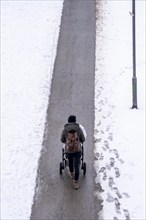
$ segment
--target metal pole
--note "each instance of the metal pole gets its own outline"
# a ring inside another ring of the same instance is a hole
[[[136,41],[135,28],[135,0],[132,0],[132,30],[133,46],[133,73],[132,82],[132,86],[133,102],[132,109],[135,108],[137,109],[137,84],[136,69],[136,49],[135,45]]]

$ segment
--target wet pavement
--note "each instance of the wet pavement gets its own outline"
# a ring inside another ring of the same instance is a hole
[[[56,61],[55,61],[51,92],[47,114],[43,145],[39,162],[38,172],[36,182],[36,188],[34,198],[34,202],[32,206],[31,219],[49,219],[47,220],[66,219],[90,220],[94,219],[99,220],[99,214],[102,207],[101,200],[94,196],[95,190],[94,152],[94,90],[95,60],[96,14],[95,16],[96,8],[95,1],[69,0],[65,0],[64,5],[58,45]],[[66,168],[61,176],[59,173],[59,165],[62,159],[62,145],[60,142],[60,136],[64,125],[67,121],[67,119],[70,114],[75,114],[78,122],[84,126],[87,132],[87,139],[84,145],[84,159],[87,165],[86,176],[83,175],[83,171],[81,169],[80,178],[80,188],[77,190],[73,190],[72,181],[69,176]]]

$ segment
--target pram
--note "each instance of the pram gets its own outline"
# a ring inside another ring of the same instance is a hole
[[[60,162],[60,173],[62,176],[62,170],[65,169],[66,166],[68,166],[68,159],[65,152],[65,148],[63,146],[62,149],[62,162]],[[87,174],[86,173],[86,163],[84,161],[84,151],[83,142],[81,145],[81,157],[80,162],[81,160],[80,166],[83,171],[83,175]]]

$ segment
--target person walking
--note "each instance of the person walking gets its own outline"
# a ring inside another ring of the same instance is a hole
[[[82,147],[82,145],[85,140],[87,135],[86,132],[85,128],[80,124],[76,122],[76,116],[74,115],[70,115],[68,118],[68,123],[65,124],[61,135],[61,142],[65,144],[65,152],[67,159],[68,157],[69,165],[69,172],[70,176],[73,180],[73,185],[75,189],[78,189],[79,187],[79,178],[80,162]]]

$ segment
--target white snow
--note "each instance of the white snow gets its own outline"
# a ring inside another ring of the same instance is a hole
[[[98,187],[96,194],[99,195],[99,191],[104,191],[100,193],[104,208],[101,214],[103,220],[110,219],[142,220],[146,219],[145,210],[145,1],[136,1],[136,46],[137,56],[136,65],[137,71],[138,105],[138,109],[131,109],[132,105],[132,77],[133,73],[132,58],[132,18],[129,12],[132,12],[132,1],[102,1],[97,3],[97,8],[100,12],[97,17],[96,54],[96,66],[95,89],[95,154],[96,160],[94,165],[97,175],[95,181]]]
[[[136,1],[136,41],[137,59],[138,109],[130,109],[132,106],[132,18],[130,14],[132,1],[106,1],[97,1],[97,9],[98,13],[97,26],[97,33],[95,91],[95,155],[96,159],[94,164],[97,175],[95,181],[98,187],[95,194],[100,195],[104,205],[101,215],[101,219],[107,220],[111,219],[142,220],[146,219],[145,212],[145,98],[145,0]],[[2,1],[1,4],[1,202],[1,220],[12,219],[29,219],[34,192],[36,175],[38,163],[42,142],[46,112],[50,90],[54,60],[55,56],[62,10],[63,0],[57,0],[53,1]]]
[[[1,63],[1,105],[2,111],[1,132],[2,136],[1,143],[1,201],[1,219],[24,219],[29,219],[34,192],[37,168],[41,148],[44,129],[46,112],[50,90],[54,60],[55,57],[62,11],[63,1],[2,1],[1,4]]]

